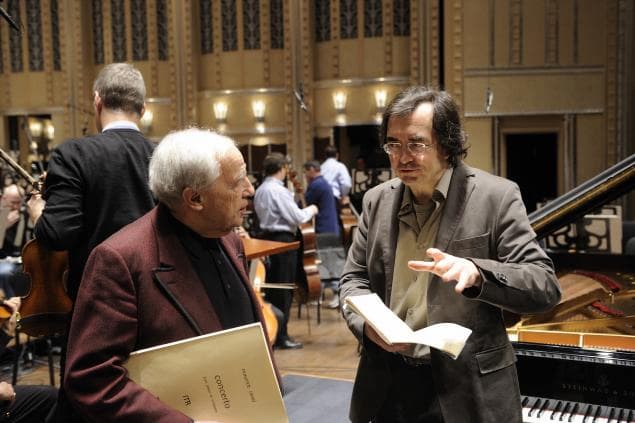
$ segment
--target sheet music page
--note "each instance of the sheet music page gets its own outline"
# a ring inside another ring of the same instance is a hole
[[[420,329],[415,332],[403,321],[386,306],[376,293],[356,296],[348,296],[345,303],[366,320],[384,341],[389,344],[402,343],[408,343],[423,344],[440,350],[448,354],[454,359],[458,357],[471,333],[470,329],[454,323],[439,323]]]
[[[133,352],[125,364],[129,378],[145,388],[166,404],[180,411],[194,420],[216,420],[224,422],[236,422],[259,421],[288,423],[288,419],[262,327],[260,322]]]

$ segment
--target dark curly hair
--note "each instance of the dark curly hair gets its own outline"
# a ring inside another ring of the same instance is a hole
[[[467,156],[467,138],[461,126],[458,106],[452,97],[445,91],[437,90],[423,86],[410,86],[396,95],[384,111],[380,128],[380,139],[385,143],[389,119],[394,116],[405,117],[413,113],[420,104],[428,102],[433,104],[433,131],[442,150],[447,155],[450,166],[456,167],[461,160]]]

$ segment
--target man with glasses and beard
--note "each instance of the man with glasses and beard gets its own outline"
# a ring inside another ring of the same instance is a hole
[[[510,181],[467,166],[462,160],[468,151],[457,105],[447,92],[420,87],[411,87],[398,94],[384,111],[381,135],[396,178],[368,190],[363,201],[363,210],[341,279],[340,300],[343,304],[348,296],[376,293],[392,311],[414,330],[442,322],[451,322],[470,328],[473,332],[460,355],[456,360],[424,345],[386,344],[362,318],[344,306],[343,314],[351,330],[362,345],[360,362],[352,396],[350,417],[353,422],[522,422],[520,396],[515,366],[515,354],[507,336],[502,316],[502,308],[517,313],[533,313],[547,311],[559,302],[561,293],[551,261],[540,247],[529,223],[518,186]]]

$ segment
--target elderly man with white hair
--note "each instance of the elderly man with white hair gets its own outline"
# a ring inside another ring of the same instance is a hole
[[[77,412],[90,422],[131,422],[174,423],[191,421],[188,417],[165,404],[158,398],[128,378],[123,364],[132,351],[172,342],[264,320],[253,290],[249,286],[247,266],[241,240],[232,229],[240,225],[247,210],[247,199],[254,194],[242,155],[231,139],[207,130],[189,129],[168,134],[154,151],[149,168],[149,186],[159,202],[158,206],[96,247],[89,258],[77,298],[70,333],[65,385],[68,396]]]

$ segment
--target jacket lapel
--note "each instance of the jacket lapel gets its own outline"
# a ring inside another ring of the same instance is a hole
[[[387,225],[381,225],[380,237],[387,240],[389,248],[385,252],[386,256],[384,258],[386,264],[385,273],[385,285],[386,289],[385,294],[386,303],[390,305],[390,295],[392,288],[394,269],[395,254],[397,246],[397,242],[399,229],[399,225],[397,217],[401,206],[405,185],[398,179],[393,179],[388,188],[388,189],[381,194],[388,197],[390,207],[379,210],[377,214],[382,222],[387,222]],[[382,200],[377,203],[382,204]]]
[[[435,247],[445,252],[447,251],[448,247],[465,212],[465,208],[469,198],[474,189],[474,184],[469,182],[469,178],[474,176],[474,172],[462,162],[454,169],[449,189],[440,224]]]
[[[168,210],[163,206],[159,206],[157,210],[156,219],[154,223],[160,267],[165,269],[157,274],[171,295],[192,318],[203,333],[222,330],[220,321],[213,308],[202,282],[197,275],[185,250],[167,219]],[[178,312],[187,320],[183,312],[177,307]]]

